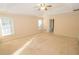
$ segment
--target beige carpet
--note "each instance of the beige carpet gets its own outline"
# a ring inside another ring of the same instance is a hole
[[[9,41],[5,43],[0,44],[0,54],[2,55],[3,54],[7,55],[7,54],[11,55],[15,53],[20,49],[26,44],[28,43],[28,41],[32,40],[29,44],[24,47],[19,53],[21,55],[70,55],[75,54],[73,55],[79,54],[79,43],[78,39],[74,38],[67,37],[53,34],[54,33],[42,33],[38,34],[31,36],[23,38],[10,41]]]
[[[20,54],[25,54],[25,55],[29,54],[34,55],[60,55],[58,54],[62,55],[66,55],[79,54],[79,43],[78,39],[74,38],[67,37],[63,36],[55,35],[52,33],[42,33],[40,34],[39,34],[34,37],[32,38],[34,38],[31,43],[27,46],[25,48]]]

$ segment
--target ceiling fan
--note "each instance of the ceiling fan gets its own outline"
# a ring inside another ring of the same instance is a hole
[[[52,7],[52,5],[44,3],[39,3],[41,4],[37,4],[37,6],[38,10],[47,11],[49,7]]]

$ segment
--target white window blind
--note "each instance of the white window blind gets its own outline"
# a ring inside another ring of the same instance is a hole
[[[13,24],[11,19],[7,17],[1,17],[0,20],[0,25],[1,31],[1,35],[4,36],[13,34]]]
[[[41,29],[43,28],[43,21],[44,20],[40,19],[38,21],[38,28]]]

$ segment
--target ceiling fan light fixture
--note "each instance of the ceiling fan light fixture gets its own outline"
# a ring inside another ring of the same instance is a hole
[[[53,6],[45,3],[40,3],[42,4],[38,4],[38,6],[39,10],[43,11],[47,11],[48,9],[48,7],[52,7]]]
[[[40,7],[41,10],[45,10],[47,8],[45,7]]]

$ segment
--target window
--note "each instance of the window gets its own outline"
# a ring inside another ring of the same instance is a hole
[[[40,19],[38,21],[38,28],[41,29],[43,28],[43,21],[44,20]]]
[[[2,36],[10,35],[13,34],[13,24],[11,19],[7,17],[1,17],[0,20],[0,27],[1,31],[0,32]]]

